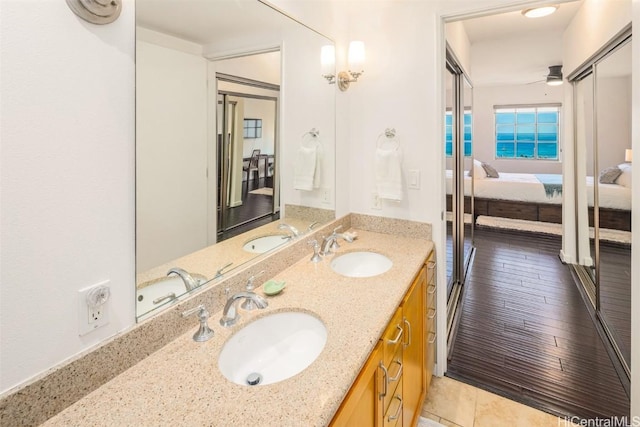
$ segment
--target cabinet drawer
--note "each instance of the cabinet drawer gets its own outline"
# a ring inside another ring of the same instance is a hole
[[[436,316],[437,312],[435,308],[428,308],[427,311],[426,318],[427,316],[426,323],[426,329],[427,339],[429,339],[429,333],[431,332],[436,333]]]
[[[426,307],[429,308],[435,308],[436,306],[436,285],[434,284],[427,284],[427,298]]]
[[[433,375],[433,370],[435,362],[436,347],[435,342],[431,344],[427,343],[426,352],[426,386],[427,394],[429,389],[431,380]],[[433,334],[428,334],[428,339],[436,336]]]
[[[389,406],[386,411],[384,416],[383,425],[385,427],[389,427],[402,426],[403,401],[402,396],[402,380],[400,380],[400,383],[396,393],[394,393],[391,399]]]
[[[391,403],[395,394],[400,393],[402,389],[397,386],[402,382],[403,368],[403,348],[401,345],[397,352],[392,359],[389,365],[386,365],[382,375],[382,392],[387,391],[382,400],[383,410],[386,411]]]
[[[383,363],[385,367],[389,367],[394,356],[397,352],[399,347],[401,349],[404,339],[404,335],[406,332],[404,329],[404,324],[402,314],[402,309],[398,309],[391,320],[382,337],[383,343],[383,348],[384,356]]]

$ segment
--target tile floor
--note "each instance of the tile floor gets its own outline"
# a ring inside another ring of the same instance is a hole
[[[422,416],[440,423],[446,427],[568,427],[574,425],[565,420],[538,410],[483,390],[446,377],[433,377],[428,396],[423,406]]]

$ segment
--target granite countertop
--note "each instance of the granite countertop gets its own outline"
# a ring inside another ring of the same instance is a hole
[[[321,263],[310,263],[308,254],[273,278],[288,283],[281,295],[267,297],[269,308],[249,312],[240,309],[241,319],[233,328],[223,328],[218,324],[222,312],[213,313],[208,323],[216,334],[206,343],[195,343],[191,338],[197,327],[197,319],[193,317],[194,327],[190,330],[43,424],[49,426],[87,425],[98,426],[130,425],[143,426],[173,425],[251,426],[323,426],[329,423],[373,348],[433,246],[430,241],[356,230],[359,237],[354,243],[342,243],[337,255],[326,256]],[[319,357],[306,369],[294,377],[270,385],[251,387],[234,384],[225,378],[218,369],[217,359],[223,345],[232,334],[256,318],[282,311],[303,311],[313,314],[323,321],[327,328],[327,342]],[[394,262],[392,268],[384,274],[369,278],[347,278],[333,272],[329,264],[332,257],[356,250],[370,250],[384,254]]]
[[[167,271],[174,267],[180,267],[192,274],[203,276],[210,279],[216,275],[217,270],[230,262],[234,263],[223,271],[227,273],[262,254],[248,252],[242,249],[245,243],[256,238],[275,235],[287,236],[292,234],[287,230],[277,229],[280,224],[285,223],[296,227],[301,233],[306,231],[311,222],[303,219],[289,217],[275,221],[248,231],[242,234],[206,247],[197,251],[176,259],[151,268],[136,275],[136,283],[138,287],[143,287],[156,281],[166,279]]]

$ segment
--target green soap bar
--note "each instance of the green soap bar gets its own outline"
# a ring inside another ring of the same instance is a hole
[[[285,286],[285,281],[279,282],[272,280],[268,280],[270,281],[265,282],[263,286],[263,290],[266,295],[276,295],[280,293],[284,288]]]

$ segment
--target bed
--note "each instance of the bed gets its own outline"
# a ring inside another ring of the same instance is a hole
[[[562,223],[562,176],[550,174],[500,173],[498,178],[485,177],[474,165],[475,175],[480,177],[474,180],[474,218],[481,215],[556,223]],[[600,227],[609,229],[631,231],[631,187],[626,185],[600,183],[598,187],[599,193],[599,203]],[[471,177],[465,172],[465,212],[470,212]],[[447,211],[451,210],[452,171],[447,170]],[[589,221],[593,226],[593,191],[588,191]],[[587,188],[593,188],[594,177],[587,177]]]

